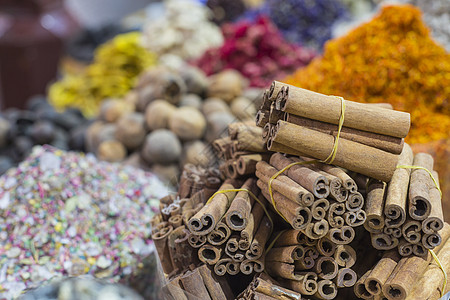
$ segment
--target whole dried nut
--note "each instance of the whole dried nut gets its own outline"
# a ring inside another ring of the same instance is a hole
[[[0,117],[0,148],[6,146],[8,139],[8,133],[11,127],[11,126],[8,120],[2,117]]]
[[[181,140],[186,141],[194,140],[202,138],[205,132],[206,125],[206,121],[202,113],[198,110],[192,107],[179,107],[171,116],[169,122],[169,126],[170,130],[176,134]]]
[[[203,167],[209,166],[214,156],[211,147],[206,143],[200,140],[195,141],[186,143],[184,146],[183,153],[182,165],[190,163],[195,165],[199,165]]]
[[[116,140],[108,140],[100,143],[100,144],[97,151],[97,157],[101,160],[107,161],[110,162],[119,162],[123,160],[126,156],[127,152],[125,147],[123,144]]]
[[[110,123],[115,122],[123,115],[129,113],[134,112],[135,108],[133,104],[120,99],[108,99],[103,101],[100,108],[100,118],[105,121]]]
[[[208,81],[206,76],[204,72],[200,69],[192,66],[184,65],[180,70],[179,74],[186,84],[187,92],[199,95],[203,95],[208,85]]]
[[[115,138],[116,125],[112,123],[106,123],[99,121],[95,121],[88,129],[86,135],[86,147],[89,152],[95,152],[101,143],[108,140],[114,140]]]
[[[153,173],[159,177],[163,182],[167,182],[173,185],[174,187],[177,184],[180,173],[180,169],[178,165],[178,164],[163,165],[159,164],[154,164],[150,170]]]
[[[245,79],[243,77],[238,71],[232,70],[226,70],[209,77],[210,84],[209,84],[207,93],[208,97],[216,97],[222,99],[226,102],[229,103],[235,98],[241,95],[243,91],[245,83]]]
[[[121,117],[116,124],[117,126],[115,133],[115,138],[123,144],[127,149],[131,150],[136,148],[140,146],[143,142],[145,138],[146,134],[145,125],[145,121],[144,116],[140,113],[131,113]]]
[[[230,109],[227,103],[226,103],[222,100],[218,98],[209,98],[204,101],[202,108],[202,111],[205,116],[207,116],[213,113],[218,112],[229,113]]]
[[[179,104],[180,107],[186,106],[193,107],[200,110],[202,107],[202,101],[201,97],[195,94],[187,94],[183,96]]]
[[[131,90],[125,95],[123,99],[124,101],[133,105],[136,107],[138,105],[139,95],[138,91],[134,90]]]
[[[145,120],[147,125],[150,130],[154,130],[164,128],[168,128],[169,124],[169,120],[171,116],[177,109],[175,106],[164,100],[156,100],[151,103],[147,107],[145,111]]]
[[[181,143],[175,134],[169,130],[165,129],[158,129],[148,134],[145,140],[143,148],[141,153],[143,158],[146,162],[151,164],[154,163],[163,164],[165,165],[175,163],[179,160],[181,155],[182,149]]]
[[[205,140],[211,143],[216,139],[228,136],[228,125],[232,123],[237,121],[235,117],[230,113],[214,112],[216,113],[211,114],[207,116],[207,131],[205,135]]]
[[[55,129],[54,125],[50,122],[45,120],[41,120],[34,123],[34,124],[31,128],[31,136],[33,140],[36,144],[48,144],[54,139],[55,135]]]
[[[236,97],[231,104],[231,112],[240,120],[244,120],[253,119],[256,114],[256,109],[253,103],[249,99],[242,97]]]

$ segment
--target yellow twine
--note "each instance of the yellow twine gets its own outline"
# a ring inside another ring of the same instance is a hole
[[[341,100],[341,113],[338,126],[338,130],[333,147],[332,151],[328,157],[322,162],[324,162],[328,164],[332,164],[336,156],[338,145],[338,143],[342,127],[343,127],[345,111],[345,102],[343,98],[342,97],[334,96],[335,97]]]
[[[205,205],[209,203],[217,194],[221,194],[231,192],[238,192],[242,191],[246,192],[256,201],[261,205],[271,224],[272,229],[273,231],[274,224],[272,219],[264,204],[249,190],[247,189],[240,188],[238,189],[230,189],[220,190],[214,193],[208,200]],[[229,203],[230,201],[230,200],[226,194],[226,196],[228,200]]]
[[[447,283],[447,274],[439,259],[433,250],[429,249],[429,251],[433,257],[435,261],[443,273],[444,277],[444,281],[443,284],[442,289],[440,292],[440,296],[442,297],[445,291]]]
[[[280,231],[270,244],[267,248],[266,251],[267,254],[273,247],[278,239],[283,233],[287,231],[288,230],[284,230]]]
[[[419,166],[400,165],[399,165],[395,168],[413,169],[418,169],[425,170],[430,176],[434,183],[436,188],[437,188],[440,193],[442,199],[442,192],[438,184],[438,183],[432,174],[431,171],[423,167]]]

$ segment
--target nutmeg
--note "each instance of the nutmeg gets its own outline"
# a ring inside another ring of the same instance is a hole
[[[201,97],[195,94],[187,94],[183,96],[179,104],[180,107],[186,106],[193,107],[200,110],[202,107],[202,101]]]
[[[169,126],[170,130],[176,134],[181,140],[186,141],[198,139],[202,138],[204,134],[206,125],[206,121],[202,113],[198,110],[192,107],[181,107],[176,110],[171,116],[169,122]]]
[[[207,116],[207,131],[205,135],[206,140],[211,143],[216,139],[228,136],[228,125],[236,121],[236,118],[230,113],[214,112],[216,113],[211,114]]]
[[[115,139],[116,125],[111,123],[105,123],[101,121],[96,121],[90,125],[86,132],[86,140],[85,142],[86,146],[86,150],[90,152],[95,152],[99,146],[101,142]]]
[[[228,105],[222,100],[218,98],[209,98],[204,101],[202,108],[202,111],[205,116],[207,116],[213,113],[218,112],[229,113],[230,109]]]
[[[246,84],[246,81],[242,75],[238,71],[232,70],[226,70],[209,77],[210,84],[209,84],[207,93],[208,97],[216,97],[221,99],[228,103],[229,103],[235,98],[241,95]]]
[[[253,120],[256,114],[256,109],[253,103],[249,99],[242,97],[236,97],[238,98],[234,99],[230,106],[231,110],[232,113],[240,120],[246,120],[251,119]]]
[[[145,124],[144,116],[139,113],[133,113],[122,116],[117,123],[117,127],[115,133],[115,138],[123,144],[126,148],[130,150],[134,149],[138,147],[142,144],[144,140],[146,135]]]
[[[123,100],[128,103],[132,104],[135,108],[137,106],[139,98],[139,94],[138,91],[134,90],[130,90],[124,97]]]
[[[145,120],[147,125],[150,130],[154,130],[164,128],[168,128],[169,124],[169,120],[172,114],[178,109],[173,105],[164,100],[155,100],[146,108],[145,115]]]
[[[135,109],[134,105],[130,103],[120,99],[108,99],[104,101],[103,101],[100,108],[100,118],[105,121],[108,122],[114,122],[118,120],[121,116],[134,111]]]
[[[150,170],[151,170],[151,172],[158,176],[163,182],[168,182],[174,186],[176,186],[180,174],[180,170],[178,165],[176,164],[164,165],[158,164],[154,164]]]
[[[175,134],[169,130],[165,129],[158,129],[148,134],[145,140],[143,148],[141,152],[142,157],[146,162],[151,164],[154,163],[163,164],[165,165],[175,163],[179,160],[181,155],[182,149],[181,143]]]
[[[182,165],[190,163],[195,165],[199,165],[205,167],[209,166],[214,157],[213,150],[208,144],[200,140],[189,142],[184,145],[183,154]]]
[[[100,143],[100,144],[97,151],[97,156],[100,160],[104,160],[110,162],[120,162],[126,157],[127,153],[125,146],[123,144],[116,140],[108,140]]]

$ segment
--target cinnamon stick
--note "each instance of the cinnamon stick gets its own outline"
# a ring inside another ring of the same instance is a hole
[[[409,113],[391,110],[350,101],[344,100],[345,104],[345,118],[343,126],[365,131],[396,137],[403,138],[408,134],[410,127],[410,117]],[[338,125],[341,114],[341,100],[334,96],[328,96],[285,84],[285,93],[277,95],[277,108],[288,113],[317,120],[324,122]],[[274,95],[269,93],[271,98]]]
[[[152,234],[152,238],[154,242],[158,255],[159,256],[164,273],[169,274],[173,271],[172,261],[170,257],[170,253],[168,243],[167,243],[169,235],[173,232],[173,227],[166,222],[165,221],[162,228]]]
[[[385,135],[355,129],[347,127],[342,127],[340,134],[340,138],[349,140],[395,154],[400,154],[403,148],[404,139]],[[338,125],[323,122],[302,117],[287,113],[283,117],[284,121],[328,134],[337,137]]]
[[[355,251],[351,246],[347,245],[338,245],[334,254],[334,258],[337,264],[342,267],[346,268],[350,268],[355,264],[357,256]]]
[[[295,260],[298,260],[304,257],[304,248],[300,245],[295,245],[297,246],[278,247],[272,248],[266,255],[266,261],[277,261],[282,262],[289,263],[293,264]]]
[[[369,180],[367,192],[366,203],[365,207],[366,217],[366,221],[364,224],[365,229],[370,232],[374,233],[378,231],[384,227],[384,216],[383,211],[385,204],[385,197],[386,185],[384,182],[375,180]]]
[[[211,299],[207,289],[206,288],[202,277],[198,269],[194,269],[196,270],[189,271],[184,275],[180,277],[180,279],[183,285],[184,290],[188,293],[187,295],[188,299],[198,299],[192,297],[197,297],[200,299]]]
[[[246,251],[246,257],[249,259],[254,260],[260,257],[263,253],[265,245],[269,237],[272,230],[272,225],[269,220],[268,216],[264,216],[261,221],[259,225],[256,233],[253,239],[249,248],[250,249]]]
[[[388,185],[384,211],[386,219],[385,220],[386,227],[399,227],[406,221],[406,214],[407,194],[410,175],[410,169],[397,168],[394,173],[391,180]],[[399,157],[397,165],[399,166],[404,165],[411,165],[413,161],[413,154],[409,145],[405,143],[404,148]]]
[[[327,236],[331,241],[339,245],[347,244],[354,240],[355,234],[355,232],[353,228],[349,226],[344,226],[340,228],[332,228],[328,230]]]
[[[184,226],[180,226],[172,231],[169,235],[167,243],[168,244],[169,252],[172,263],[173,268],[182,271],[190,264],[198,262],[198,257],[196,251],[194,251],[195,248],[191,247],[188,242],[189,231]]]
[[[417,256],[424,256],[428,253],[425,248],[424,248],[422,244],[413,244],[412,248],[413,250],[413,254]]]
[[[298,260],[294,262],[296,268],[300,269],[301,270],[307,270],[313,268],[315,264],[315,260],[319,257],[319,253],[316,248],[317,247],[308,247],[304,248],[304,256]]]
[[[186,300],[188,299],[182,288],[180,279],[180,275],[169,282],[163,289],[163,291],[166,287],[168,292],[173,298],[173,299]]]
[[[329,201],[326,199],[321,198],[323,199],[318,199],[312,204],[311,209],[312,216],[314,219],[319,221],[325,218],[327,212],[330,206]]]
[[[378,250],[389,250],[394,248],[398,246],[399,242],[398,238],[396,238],[384,233],[380,233],[376,234],[372,234],[371,236],[372,246]]]
[[[256,170],[256,166],[257,162],[261,161],[268,158],[268,156],[267,155],[256,154],[252,154],[248,155],[241,155],[237,161],[237,170],[238,174],[243,175],[245,175],[254,174]]]
[[[347,210],[354,212],[358,211],[359,210],[363,207],[364,203],[364,199],[360,192],[353,192],[349,194],[348,199],[345,203]]]
[[[221,245],[227,241],[231,234],[231,229],[222,221],[220,221],[216,226],[216,228],[211,232],[207,235],[207,241],[211,244],[215,246],[217,246]]]
[[[374,295],[380,295],[382,292],[382,288],[394,270],[398,263],[400,259],[400,257],[396,251],[386,251],[380,260],[371,271],[367,277],[364,284],[368,292]]]
[[[344,219],[347,225],[351,226],[352,227],[357,227],[363,224],[366,220],[366,214],[364,210],[359,210],[355,212],[352,211],[344,213]]]
[[[253,200],[250,196],[248,192],[244,191],[239,191],[236,195],[232,201],[230,206],[225,214],[224,218],[229,228],[233,230],[240,231],[244,229],[247,225],[249,216],[251,212]],[[242,186],[241,189],[245,189],[255,193],[255,180],[252,178],[248,178]]]
[[[337,245],[332,242],[328,239],[324,237],[319,240],[316,247],[319,253],[324,256],[331,256],[335,253],[337,246]]]
[[[370,177],[384,181],[390,181],[394,172],[398,156],[375,148],[347,140],[343,139],[339,141],[335,157],[333,164]],[[273,141],[286,145],[300,152],[312,157],[322,160],[326,160],[334,148],[334,137],[320,132],[279,120],[277,124],[277,129],[273,137]]]
[[[264,212],[263,208],[260,203],[254,202],[253,207],[249,216],[247,226],[240,233],[241,238],[238,243],[240,251],[241,250],[248,250],[253,239],[258,229],[258,227],[264,214]]]
[[[275,247],[288,246],[294,246],[298,244],[308,246],[314,246],[317,244],[317,240],[313,240],[308,238],[299,230],[294,230],[290,229],[292,230],[287,230],[280,234],[279,238],[276,241],[274,245]]]
[[[318,239],[322,238],[327,235],[327,234],[329,230],[329,225],[327,221],[323,219],[322,220],[314,222],[315,223],[309,223],[302,231],[306,236],[312,239]]]
[[[206,244],[201,247],[200,248],[198,252],[198,256],[201,261],[207,264],[212,265],[216,264],[219,260],[221,258],[222,248],[218,248],[218,247]]]
[[[214,266],[214,273],[218,275],[219,276],[224,276],[227,272],[227,268],[226,266],[228,262],[232,262],[232,259],[230,258],[221,258]]]
[[[322,300],[334,299],[337,295],[337,288],[335,284],[330,280],[322,280],[318,282],[317,287],[318,287],[317,292],[313,295],[318,299],[324,299]]]
[[[439,233],[433,233],[431,234],[424,234],[422,238],[422,244],[425,248],[430,249],[432,249],[441,244],[442,241],[440,236]]]
[[[194,248],[199,248],[206,244],[207,239],[206,236],[201,236],[190,233],[188,239],[189,244]]]
[[[217,223],[222,217],[225,213],[236,194],[236,192],[229,192],[225,193],[220,193],[215,196],[195,215],[189,220],[188,227],[191,233],[198,235],[205,235],[211,232],[215,227]],[[227,180],[222,185],[219,190],[223,190],[234,189],[234,187],[231,182],[232,181]]]
[[[350,287],[354,286],[358,278],[356,273],[352,269],[346,268],[341,268],[343,269],[339,269],[338,273],[334,280],[334,282],[338,288],[343,288]]]
[[[281,283],[288,288],[293,290],[304,295],[314,295],[317,291],[318,286],[317,285],[317,280],[318,278],[316,273],[312,272],[301,272],[297,274],[299,279],[297,280],[292,280],[286,279],[280,280]]]
[[[324,279],[332,280],[333,279],[337,276],[339,267],[333,257],[332,257],[323,256],[318,258],[316,262],[313,270],[317,273],[319,278]]]
[[[315,170],[320,174],[324,176],[328,179],[329,183],[330,192],[330,196],[334,199],[339,202],[343,202],[346,201],[349,193],[349,191],[343,187],[341,179],[320,169]],[[314,166],[309,166],[312,167]]]
[[[273,152],[278,152],[293,155],[305,157],[306,156],[308,156],[303,153],[297,150],[283,144],[277,142],[273,140],[273,134],[271,135],[267,141],[267,149]]]
[[[257,126],[262,128],[266,125],[267,125],[269,121],[269,117],[270,113],[269,110],[259,110],[256,114],[255,118],[255,122]]]
[[[338,167],[332,165],[321,163],[315,163],[314,166],[321,170],[322,170],[327,173],[337,177],[342,181],[342,186],[347,190],[351,192],[356,192],[357,190],[357,186],[353,178],[347,174],[344,170]],[[310,159],[304,158],[308,161]]]
[[[409,192],[409,214],[411,218],[417,220],[421,221],[427,218],[431,211],[431,205],[430,201],[429,188],[430,184],[427,182],[431,181],[430,175],[423,169],[412,169],[411,174]],[[434,161],[432,156],[426,153],[418,153],[414,156],[413,165],[416,166],[423,167],[430,171],[434,170],[433,169],[433,165]]]
[[[371,270],[368,270],[364,275],[359,278],[354,286],[354,291],[355,295],[359,298],[366,299],[371,299],[374,297],[373,296],[367,289],[364,283],[370,274]]]
[[[222,279],[217,277],[206,265],[202,265],[202,266],[198,268],[200,274],[212,300],[225,300],[234,298],[232,291],[226,280],[222,280]]]
[[[255,291],[260,292],[264,294],[272,297],[279,300],[301,300],[301,294],[299,294],[295,292],[271,283],[261,278],[256,278],[254,283],[254,287]]]
[[[345,205],[344,203],[343,203],[336,202],[331,204],[329,209],[327,213],[327,220],[329,224],[331,227],[340,228],[344,225],[344,220],[343,216],[346,210]]]
[[[318,198],[326,198],[329,194],[329,183],[327,178],[307,167],[299,165],[294,165],[286,171],[286,174],[292,179],[312,193]],[[271,156],[270,160],[270,164],[279,170],[280,170],[293,163],[293,160],[285,157],[279,153],[276,153]]]
[[[422,237],[421,232],[422,226],[420,222],[412,220],[408,220],[402,227],[402,234],[406,241],[412,244],[416,244],[420,242]]]
[[[440,191],[438,190],[439,184],[438,172],[432,171],[433,176],[436,180],[437,186],[431,180],[429,190],[431,209],[429,216],[422,222],[422,229],[424,233],[431,234],[442,229],[444,225],[444,221],[442,207],[442,202]]]

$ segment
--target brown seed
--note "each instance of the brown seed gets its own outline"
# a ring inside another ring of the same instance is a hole
[[[125,147],[123,144],[116,140],[110,140],[102,142],[99,146],[97,152],[97,156],[100,160],[104,160],[110,162],[119,162],[123,160],[126,156],[127,152]]]
[[[164,128],[168,128],[169,124],[169,120],[172,115],[176,110],[175,106],[164,100],[154,100],[151,104],[147,106],[145,113],[145,118],[147,126],[150,130],[154,130]]]
[[[123,115],[133,112],[135,108],[133,104],[119,99],[108,99],[103,101],[100,108],[100,119],[101,119],[107,122],[115,122]]]
[[[149,163],[155,163],[167,165],[169,164],[176,163],[180,159],[182,148],[180,141],[174,133],[166,129],[158,129],[147,135],[144,144],[143,148],[141,153],[144,160]]]
[[[194,108],[190,107],[181,107],[174,112],[171,116],[169,122],[169,126],[170,130],[176,134],[180,139],[184,141],[188,141],[202,138],[204,134],[206,126],[206,121],[202,113],[198,110]]]
[[[145,138],[146,134],[144,116],[139,113],[133,113],[122,116],[117,123],[117,128],[115,134],[116,139],[122,143],[127,149],[134,149],[140,146],[143,142]]]

